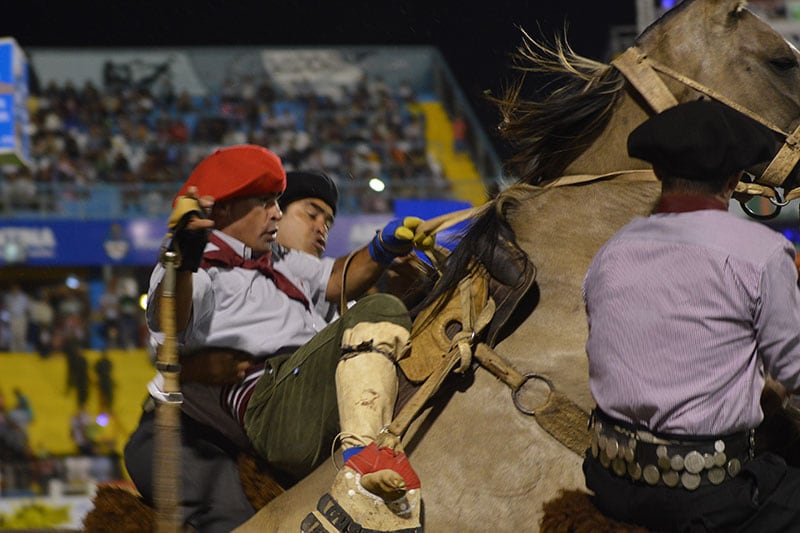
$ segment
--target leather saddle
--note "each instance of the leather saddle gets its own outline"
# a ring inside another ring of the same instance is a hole
[[[511,229],[506,225],[501,225],[497,241],[483,246],[473,252],[466,275],[467,280],[460,285],[469,288],[469,304],[465,305],[464,298],[456,288],[444,292],[416,314],[411,331],[411,349],[397,362],[410,382],[419,383],[428,378],[449,352],[457,334],[464,330],[465,324],[472,325],[492,299],[495,312],[483,332],[477,332],[471,343],[477,342],[479,335],[482,341],[494,348],[533,308],[522,304],[527,302],[536,305],[530,297],[538,292],[531,290],[534,285],[536,270],[526,254],[518,245]]]

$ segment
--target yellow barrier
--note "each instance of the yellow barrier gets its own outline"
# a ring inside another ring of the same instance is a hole
[[[39,358],[38,354],[0,353],[0,388],[5,398],[6,410],[12,409],[16,402],[13,392],[16,387],[29,398],[32,407],[34,418],[28,428],[29,442],[34,452],[48,452],[52,454],[72,454],[78,452],[70,434],[70,420],[78,411],[76,390],[67,391],[67,365],[65,356],[57,352],[46,359]],[[120,454],[130,434],[135,428],[141,413],[141,405],[146,395],[146,384],[154,375],[155,371],[146,350],[108,350],[108,356],[112,363],[112,378],[114,385],[113,408],[106,425],[98,428],[98,438],[110,444]],[[98,351],[86,350],[84,354],[88,360],[89,386],[89,396],[85,410],[94,418],[101,414],[97,377],[93,367],[100,356]]]
[[[426,122],[426,138],[429,148],[442,165],[445,176],[450,183],[454,196],[458,199],[467,201],[476,206],[484,204],[487,199],[486,189],[471,157],[466,153],[456,153],[453,149],[453,137],[452,124],[441,102],[435,101],[418,103],[410,108],[416,112],[424,114]]]

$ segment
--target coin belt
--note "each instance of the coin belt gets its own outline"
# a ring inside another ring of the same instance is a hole
[[[627,429],[595,419],[593,426],[591,453],[604,467],[623,477],[652,486],[660,485],[672,488],[680,487],[692,491],[703,485],[718,485],[737,476],[745,463],[752,457],[754,430],[749,431],[732,438],[722,438],[706,441],[674,441],[661,439],[645,431]]]

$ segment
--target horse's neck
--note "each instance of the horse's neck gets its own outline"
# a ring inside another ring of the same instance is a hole
[[[580,285],[591,260],[600,247],[620,228],[637,216],[645,216],[651,212],[660,191],[660,185],[656,182],[618,182],[612,180],[575,186],[556,187],[522,201],[511,221],[512,227],[522,246],[539,270],[540,280],[550,276],[568,284]]]
[[[627,138],[630,132],[647,118],[647,114],[636,101],[626,93],[619,101],[606,127],[591,146],[569,164],[564,171],[564,175],[585,174],[594,174],[599,175],[621,170],[650,169],[648,164],[640,160],[630,158],[627,153]]]

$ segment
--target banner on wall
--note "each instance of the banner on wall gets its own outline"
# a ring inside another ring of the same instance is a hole
[[[0,222],[0,264],[40,266],[92,266],[115,265],[140,266],[154,265],[158,259],[160,247],[165,233],[164,220],[140,218],[123,220],[30,220],[19,220]],[[470,206],[465,202],[420,200],[404,201],[397,200],[394,214],[341,215],[337,217],[329,235],[326,256],[341,257],[367,244],[382,227],[394,217],[416,216],[426,219]],[[454,245],[453,238],[460,226],[436,236],[439,243],[450,248]]]
[[[138,219],[121,221],[72,221],[62,220],[42,222],[36,221],[17,221],[0,223],[0,255],[4,264],[22,264],[34,266],[99,266],[109,264],[132,265],[155,264],[164,232],[162,220]]]
[[[18,221],[0,222],[0,264],[11,264],[37,266],[99,266],[106,265],[147,266],[156,264],[165,230],[163,219],[133,219],[129,220],[112,220],[72,221],[63,220],[43,221]],[[376,230],[381,228],[392,218],[392,214],[351,216],[339,215],[329,235],[327,255],[334,257],[342,256],[366,244],[374,235]]]

